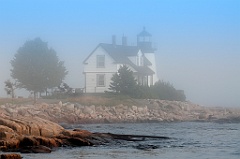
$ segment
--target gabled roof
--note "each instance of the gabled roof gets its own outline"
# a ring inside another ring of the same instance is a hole
[[[146,67],[153,64],[144,56],[144,66],[137,66],[131,62],[128,57],[133,56],[137,56],[139,51],[140,51],[140,48],[136,46],[118,45],[112,44],[100,43],[93,51],[84,61],[85,64],[88,59],[95,51],[98,47],[102,47],[116,63],[128,64],[129,65],[135,69],[139,74],[144,74],[149,75],[154,74],[154,70],[153,72],[149,67]]]
[[[83,62],[83,64],[86,64],[86,62],[89,58],[96,50],[99,46],[100,44],[87,56],[87,57]]]
[[[134,64],[127,58],[125,60],[120,63],[125,64],[126,64],[130,66],[136,70],[138,72],[135,74],[146,75],[151,75],[155,73],[154,71],[150,69],[147,65],[142,66],[138,66]]]
[[[148,67],[142,66],[137,66],[137,68],[138,74],[145,75],[151,75],[155,73],[153,70]]]
[[[116,63],[124,63],[129,61],[132,62],[126,57],[133,56],[137,56],[138,53],[140,49],[136,46],[117,45],[101,43],[100,46],[102,46],[103,49],[106,50],[107,53],[114,59]],[[144,64],[147,65],[152,65],[152,64],[144,55]]]
[[[146,66],[142,66],[130,65],[138,72],[135,74],[144,75],[151,75],[155,73],[153,70]]]
[[[126,57],[133,56],[137,56],[138,52],[139,52],[139,48],[135,46],[118,45],[109,44],[101,43],[100,46],[102,46],[103,49],[107,51],[106,52],[118,63],[120,62],[120,63],[125,61],[126,59]]]

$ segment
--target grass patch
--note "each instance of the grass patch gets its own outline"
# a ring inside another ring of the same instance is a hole
[[[16,104],[23,104],[28,103],[33,101],[33,99],[25,98],[13,98],[15,99],[9,98],[0,98],[0,105],[3,105],[7,103]]]
[[[122,95],[106,94],[90,94],[92,95],[87,94],[86,95],[78,96],[80,97],[69,98],[68,101],[74,103],[78,103],[84,105],[94,105],[99,106],[97,105],[108,106],[113,106],[121,104],[129,106],[137,104],[134,99],[131,98],[127,96]]]
[[[112,94],[100,93],[98,94],[82,94],[82,95],[77,97],[59,98],[41,98],[37,99],[37,103],[57,104],[60,100],[61,101],[64,103],[68,102],[73,103],[78,103],[82,105],[88,106],[92,105],[99,106],[114,106],[122,104],[127,106],[138,105],[140,104],[137,100],[129,97],[130,96]],[[29,98],[17,98],[13,99],[9,98],[0,98],[0,105],[3,105],[7,103],[18,104],[33,104],[34,102],[34,100]]]

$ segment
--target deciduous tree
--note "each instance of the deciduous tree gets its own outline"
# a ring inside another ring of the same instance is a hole
[[[13,82],[9,79],[4,82],[5,86],[5,90],[7,94],[7,95],[11,95],[12,98],[16,97],[15,96],[15,91],[18,87],[18,85],[16,81],[14,82]]]
[[[165,82],[160,80],[155,83],[155,84],[152,88],[154,93],[157,97],[159,99],[168,100],[185,101],[186,99],[186,97],[183,90],[176,90],[173,85],[168,82]]]
[[[21,88],[25,88],[26,90],[34,92],[34,101],[36,101],[36,93],[45,91],[51,88],[56,87],[61,84],[67,73],[65,66],[63,61],[59,61],[59,59],[55,51],[51,48],[49,48],[47,43],[42,41],[40,38],[33,39],[35,40],[26,41],[24,45],[18,49],[17,53],[15,54],[14,58],[11,62],[12,68],[11,72],[11,76],[19,82]]]

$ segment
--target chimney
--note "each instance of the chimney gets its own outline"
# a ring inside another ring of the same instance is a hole
[[[116,43],[116,36],[114,35],[112,35],[112,43],[115,47]]]
[[[123,35],[122,40],[122,44],[123,46],[127,46],[127,37]]]

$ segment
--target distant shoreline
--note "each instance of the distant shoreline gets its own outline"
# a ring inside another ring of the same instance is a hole
[[[37,103],[33,104],[32,100],[27,98],[18,99],[13,101],[10,99],[0,99],[0,112],[8,116],[35,116],[52,121],[57,123],[76,124],[112,123],[134,123],[170,122],[193,121],[199,121],[206,122],[204,121],[217,122],[240,122],[240,108],[207,107],[205,107],[189,102],[171,101],[151,99],[120,99],[99,97],[87,96],[69,99],[39,99]]]

